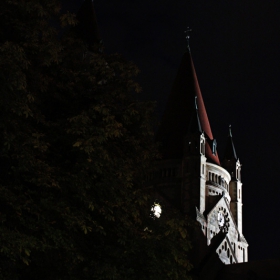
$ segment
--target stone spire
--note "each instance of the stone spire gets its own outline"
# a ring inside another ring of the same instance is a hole
[[[233,141],[231,129],[231,125],[229,125],[229,132],[226,146],[225,155],[224,159],[227,160],[233,160],[233,158],[236,162],[238,160],[236,152]]]
[[[189,47],[183,56],[166,107],[161,123],[156,136],[156,140],[162,143],[162,153],[164,157],[168,159],[175,158],[181,158],[183,155],[184,139],[188,131],[193,110],[193,101],[196,96],[197,108],[201,128],[207,138],[206,147],[206,156],[209,161],[219,165],[221,165],[217,154],[213,153],[212,146],[215,143],[202,96],[198,82],[195,70],[190,52]]]
[[[189,133],[193,133],[197,132],[202,133],[203,131],[201,127],[198,111],[197,102],[197,96],[195,96],[195,112],[194,110],[193,114],[190,124],[189,129]]]

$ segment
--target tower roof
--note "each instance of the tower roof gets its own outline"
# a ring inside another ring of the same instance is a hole
[[[190,52],[188,49],[184,54],[173,85],[160,126],[157,133],[156,140],[162,143],[162,151],[164,158],[179,158],[183,156],[184,143],[184,139],[188,131],[188,128],[190,123],[193,110],[193,103],[196,96],[196,101],[198,110],[198,114],[201,127],[208,141],[206,144],[206,156],[208,160],[216,164],[221,165],[217,154],[213,154],[210,146],[210,142],[213,141],[213,136],[202,96]]]
[[[93,1],[91,0],[84,0],[77,14],[77,19],[79,20],[79,24],[78,26],[80,30],[81,35],[85,41],[89,44],[90,47],[101,42],[101,38],[99,32]]]
[[[238,160],[236,152],[233,141],[232,137],[231,126],[229,126],[229,132],[226,146],[225,155],[225,159],[229,160],[233,159]]]

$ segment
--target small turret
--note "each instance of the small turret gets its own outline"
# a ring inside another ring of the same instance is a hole
[[[229,130],[227,142],[226,147],[225,154],[224,158],[222,162],[222,166],[230,173],[232,180],[237,179],[241,180],[241,165],[237,156],[235,148],[233,141],[231,129],[231,125],[229,125]]]
[[[198,132],[201,133],[203,132],[202,129],[199,117],[197,102],[197,96],[195,96],[195,103],[194,110],[189,127],[189,134],[192,133]]]
[[[232,137],[231,126],[229,126],[229,131],[225,153],[224,160],[223,158],[222,166],[229,172],[231,176],[231,180],[229,186],[229,193],[231,198],[230,207],[232,212],[240,234],[242,234],[242,193],[241,170],[241,165],[239,160],[237,156]]]
[[[225,154],[225,158],[228,159],[233,159],[237,160],[237,157],[233,141],[232,137],[231,126],[230,124],[229,127],[229,131],[227,145]]]
[[[195,211],[195,207],[199,205],[199,211],[204,212],[205,208],[205,193],[206,171],[206,140],[199,116],[199,108],[197,102],[197,96],[195,96],[194,101],[194,107],[192,111],[192,114],[188,129],[185,139],[184,144],[184,155],[182,163],[183,165],[183,173],[182,196],[182,206],[185,213],[192,213],[189,211]],[[191,195],[192,200],[187,200],[187,193]]]

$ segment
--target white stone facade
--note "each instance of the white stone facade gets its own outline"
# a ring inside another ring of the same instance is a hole
[[[223,263],[230,264],[244,262],[248,262],[248,244],[243,235],[242,230],[242,185],[240,175],[241,166],[239,160],[237,163],[237,179],[232,180],[231,176],[227,170],[220,166],[207,162],[205,156],[201,152],[201,164],[200,197],[200,205],[197,206],[197,220],[201,225],[201,229],[207,240],[207,245],[210,245],[211,239],[221,231],[225,232],[226,235],[223,241],[218,247],[216,251]],[[211,200],[216,202],[213,206],[210,202]],[[213,207],[210,209],[206,206],[208,204]],[[233,210],[235,214],[232,213]]]

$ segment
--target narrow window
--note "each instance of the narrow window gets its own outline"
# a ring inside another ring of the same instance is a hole
[[[201,154],[203,154],[204,156],[205,152],[205,144],[203,140],[201,138],[200,146],[200,150]]]
[[[212,154],[216,155],[216,151],[217,145],[216,139],[213,139],[212,148]]]

